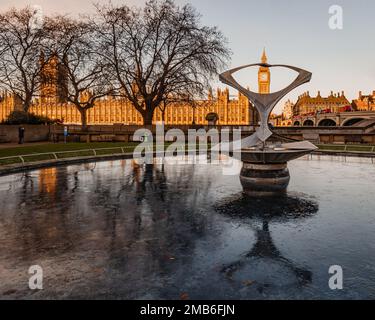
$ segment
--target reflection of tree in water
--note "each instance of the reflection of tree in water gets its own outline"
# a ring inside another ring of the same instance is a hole
[[[96,287],[88,281],[105,281],[101,290],[112,288],[114,293],[118,293],[131,298],[133,294],[139,294],[162,284],[167,275],[175,274],[190,262],[197,238],[205,236],[210,217],[202,214],[196,207],[203,195],[208,193],[212,177],[196,173],[193,165],[179,166],[157,163],[153,165],[136,166],[130,161],[112,167],[106,163],[93,170],[84,166],[61,167],[53,170],[39,170],[25,176],[19,185],[14,184],[7,194],[13,198],[8,207],[10,210],[1,218],[9,223],[9,230],[14,230],[14,235],[8,237],[9,247],[14,248],[13,257],[8,261],[11,265],[17,258],[17,263],[29,264],[47,259],[68,273],[75,267],[74,272],[79,272],[81,263],[84,267],[87,287]],[[104,269],[103,276],[100,280],[94,270]]]
[[[165,165],[161,164],[159,168],[153,164],[146,164],[142,166],[133,163],[133,177],[132,184],[136,186],[136,195],[137,203],[140,204],[143,200],[147,198],[147,195],[151,195],[158,198],[160,202],[165,202],[166,192],[167,194],[168,189],[166,181],[165,169]],[[148,191],[153,192],[149,194]]]
[[[269,223],[284,223],[293,220],[307,219],[313,215],[318,211],[318,204],[314,201],[299,195],[294,196],[286,195],[278,197],[266,198],[255,198],[240,194],[242,195],[225,200],[215,207],[216,211],[229,216],[239,222],[245,224],[249,224],[253,226],[255,233],[256,241],[252,248],[243,257],[236,261],[224,266],[221,271],[228,279],[232,279],[245,268],[250,268],[259,261],[263,260],[268,262],[272,261],[292,272],[297,281],[298,288],[312,282],[312,275],[311,271],[297,265],[292,261],[284,257],[275,245],[269,227]],[[261,292],[272,287],[270,283],[259,283],[255,281],[257,285],[257,290]],[[270,272],[274,272],[274,270],[263,270],[264,273]],[[260,221],[261,227],[256,226]]]
[[[194,204],[202,193],[206,193],[211,184],[210,179],[203,179],[199,185],[200,192],[190,192],[197,189],[194,183],[194,166],[175,166],[162,163],[139,165],[132,161],[128,161],[126,166],[122,170],[111,173],[97,171],[93,177],[94,192],[91,192],[88,196],[93,209],[101,214],[100,220],[105,223],[99,227],[103,238],[103,244],[107,243],[108,262],[112,271],[121,274],[121,280],[126,273],[129,278],[134,277],[145,280],[150,275],[150,271],[163,274],[177,263],[171,263],[176,255],[187,257],[194,248],[195,238],[204,235],[207,217],[195,212]],[[143,283],[140,279],[139,286]],[[146,288],[149,284],[143,284]]]
[[[16,221],[15,225],[19,228],[18,235],[18,240],[24,243],[18,248],[23,250],[23,255],[25,259],[35,259],[37,255],[36,251],[43,252],[47,252],[51,255],[58,251],[63,252],[71,249],[74,241],[72,235],[74,228],[71,228],[73,223],[67,215],[69,209],[74,203],[74,198],[69,192],[67,167],[61,167],[59,168],[48,168],[39,170],[27,175],[23,181],[22,191],[19,195],[18,208],[22,214],[15,216]]]

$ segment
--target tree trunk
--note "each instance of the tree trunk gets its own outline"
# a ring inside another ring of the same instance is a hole
[[[79,110],[81,117],[81,121],[82,129],[84,132],[87,128],[87,109],[85,108],[80,108],[77,110]]]
[[[147,108],[145,112],[143,113],[143,117],[144,125],[149,126],[151,126],[152,125],[154,110],[150,108]]]
[[[162,115],[162,122],[165,123],[165,116],[167,105],[166,101],[164,99],[163,104],[163,108],[161,109]]]
[[[32,102],[32,97],[26,97],[24,101],[22,106],[24,111],[24,112],[28,113],[29,110],[31,106]]]

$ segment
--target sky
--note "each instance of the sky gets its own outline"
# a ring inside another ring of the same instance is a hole
[[[357,97],[360,90],[366,95],[375,89],[375,20],[373,16],[375,9],[375,0],[369,0],[222,0],[174,0],[179,4],[191,3],[202,15],[202,23],[209,26],[217,26],[227,38],[229,47],[233,54],[228,68],[259,62],[263,48],[266,48],[269,64],[290,64],[307,70],[313,73],[312,81],[293,91],[274,110],[280,112],[284,101],[289,98],[295,101],[302,92],[309,91],[311,95],[316,95],[319,90],[323,96],[327,96],[331,91],[338,92],[344,91],[349,101]],[[104,3],[108,1],[96,0],[0,0],[0,10],[4,11],[12,6],[21,7],[28,4],[41,6],[45,13],[69,13],[73,15],[93,11],[93,3]],[[295,73],[286,69],[271,69],[271,91],[276,91],[288,85],[295,77]],[[248,86],[257,92],[257,70],[253,68],[238,73],[235,78],[244,86]],[[328,9],[333,5],[340,5],[343,9],[343,30],[334,30],[329,28],[329,20],[332,16]],[[112,0],[114,4],[123,3],[142,6],[144,0]],[[211,85],[225,87],[217,81]]]

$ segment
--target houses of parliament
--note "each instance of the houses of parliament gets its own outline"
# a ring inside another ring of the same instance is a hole
[[[207,124],[206,118],[208,114],[213,113],[217,114],[217,125],[246,125],[253,124],[256,120],[255,110],[246,97],[239,93],[235,98],[231,97],[228,88],[223,90],[217,89],[215,96],[211,90],[206,100],[197,101],[194,108],[186,103],[175,103],[167,107],[164,114],[164,122],[168,125],[187,125],[194,124],[203,125]],[[67,102],[64,98],[64,91],[60,81],[66,81],[63,76],[63,72],[57,57],[51,58],[43,72],[40,96],[34,100],[28,112],[62,121],[66,124],[81,124],[80,114],[74,105]],[[92,125],[109,125],[113,124],[142,125],[143,121],[141,114],[134,108],[131,102],[124,98],[108,96],[97,101],[94,107],[87,111],[87,124]],[[0,121],[6,120],[10,113],[15,110],[22,110],[21,103],[11,94],[3,91],[0,101]],[[258,84],[260,93],[269,93],[271,77],[269,68],[260,67],[258,73]],[[162,113],[159,108],[155,110],[153,123],[162,122]],[[266,63],[268,59],[264,50],[261,59],[262,63]]]

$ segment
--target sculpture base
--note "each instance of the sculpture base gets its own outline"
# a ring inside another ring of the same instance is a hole
[[[240,180],[243,187],[244,192],[249,195],[256,196],[269,196],[276,195],[281,193],[285,193],[289,184],[290,180],[290,176],[289,171],[287,167],[287,163],[275,164],[277,163],[262,164],[258,164],[244,162],[240,175]]]

